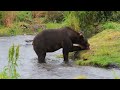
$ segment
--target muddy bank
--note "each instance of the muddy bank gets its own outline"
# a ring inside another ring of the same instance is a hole
[[[21,77],[19,78],[26,79],[72,79],[80,75],[84,75],[85,76],[89,79],[111,79],[115,78],[114,71],[116,74],[116,75],[120,76],[120,70],[118,69],[105,69],[96,67],[86,66],[79,66],[75,65],[73,61],[71,59],[70,62],[73,65],[71,66],[66,66],[62,64],[63,60],[63,58],[57,58],[56,56],[60,54],[62,54],[62,49],[59,50],[55,52],[51,53],[47,53],[46,58],[47,64],[39,64],[37,61],[37,57],[34,51],[33,50],[33,46],[32,48],[31,42],[25,42],[25,40],[29,40],[34,38],[34,36],[32,35],[23,35],[25,36],[20,35],[18,36],[4,37],[0,37],[0,71],[2,70],[5,65],[7,65],[8,55],[8,51],[10,46],[14,43],[16,45],[20,44],[20,56],[18,62],[18,67],[17,69],[20,74]]]

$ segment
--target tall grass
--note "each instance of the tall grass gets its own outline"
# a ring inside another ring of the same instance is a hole
[[[17,69],[18,64],[17,66],[17,62],[19,57],[19,45],[17,46],[14,45],[9,48],[8,61],[8,65],[4,67],[3,71],[0,73],[0,78],[3,79],[18,79],[16,78],[20,77],[19,72],[18,74],[16,67]]]

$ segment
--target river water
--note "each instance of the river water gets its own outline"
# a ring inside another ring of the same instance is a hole
[[[35,53],[31,44],[32,43],[28,43],[24,41],[27,40],[29,40],[34,38],[34,36],[30,35],[17,35],[19,36],[4,37],[0,37],[0,71],[7,65],[8,59],[8,51],[11,45],[12,47],[13,43],[16,45],[20,44],[20,56],[18,61],[18,65],[17,69],[21,77],[19,78],[24,79],[73,79],[78,76],[84,76],[89,79],[113,79],[115,78],[114,71],[116,75],[120,77],[120,70],[116,69],[106,69],[94,67],[88,66],[80,66],[74,65],[73,61],[71,59],[70,62],[73,65],[71,66],[67,66],[60,64],[63,62],[63,58],[57,58],[56,55],[62,54],[62,49],[59,50],[52,53],[47,53],[46,58],[47,63],[45,64],[39,64],[37,59],[37,55]]]

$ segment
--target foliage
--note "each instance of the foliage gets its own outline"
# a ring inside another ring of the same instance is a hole
[[[90,46],[91,50],[85,51],[81,51],[80,56],[81,59],[76,62],[77,64],[82,65],[91,65],[96,66],[107,67],[111,65],[112,64],[116,64],[114,65],[120,66],[120,55],[119,57],[120,51],[119,53],[120,49],[119,50],[120,46],[120,38],[119,40],[120,36],[119,38],[120,34],[120,30],[116,30],[116,28],[119,28],[117,27],[115,28],[114,24],[115,26],[116,24],[114,23],[113,25],[114,29],[107,29],[96,35],[89,39]],[[109,24],[105,25],[107,24],[103,25],[106,29],[106,26]],[[110,27],[109,27],[107,28],[112,28]],[[120,27],[120,24],[119,25]]]
[[[106,22],[107,21],[114,21],[119,22],[120,20],[120,11],[0,11],[0,27],[3,27],[4,24],[5,28],[7,27],[11,30],[7,32],[13,33],[12,34],[16,32],[14,30],[18,30],[19,26],[15,29],[13,30],[13,24],[23,22],[30,25],[28,26],[31,27],[33,26],[31,25],[38,24],[45,24],[49,25],[47,27],[54,28],[54,24],[55,24],[55,28],[63,27],[65,26],[69,26],[73,28],[74,29],[79,32],[79,31],[83,31],[86,37],[89,38],[95,35],[103,30],[102,27],[102,23]],[[54,23],[52,24],[49,23]],[[4,30],[6,29],[1,29]],[[7,31],[2,31],[5,32]],[[20,28],[19,30],[21,30]],[[47,22],[44,22],[45,21]],[[31,31],[31,28],[30,29]],[[29,29],[28,30],[29,32]]]
[[[65,18],[64,25],[67,26],[68,26],[76,30],[76,31],[80,31],[80,24],[79,19],[77,15],[77,12],[76,11],[72,11],[70,12],[66,12],[64,15],[64,20]]]
[[[8,36],[15,35],[28,34],[33,34],[37,31],[33,30],[33,25],[30,25],[24,22],[18,22],[20,23],[15,23],[12,25],[10,26],[12,27],[0,27],[0,36]],[[21,25],[23,25],[27,26],[25,27]],[[27,28],[26,29],[26,27],[27,27]],[[40,29],[40,31],[41,31],[41,30]]]
[[[17,11],[16,14],[16,21],[18,22],[22,22],[25,21],[23,22],[31,23],[32,19],[32,12],[30,11]]]
[[[105,22],[102,26],[102,28],[103,30],[108,29],[120,30],[120,23],[114,22]]]
[[[57,28],[55,29],[60,28],[63,26],[61,23],[47,23],[46,25],[47,29],[54,29]]]
[[[119,21],[120,19],[119,14],[120,16],[120,12],[118,11],[65,11],[64,14],[65,23],[68,23],[65,25],[67,25],[74,28],[75,30],[76,28],[79,32],[80,30],[84,32],[85,36],[88,37],[88,38],[93,36],[98,33],[102,31],[104,29],[101,29],[101,23],[108,21]]]
[[[19,46],[14,46],[14,45],[10,47],[9,50],[8,60],[8,64],[5,68],[4,66],[4,70],[0,73],[0,78],[3,79],[16,79],[20,76],[17,71],[16,68],[18,66],[17,63],[19,56]]]
[[[62,21],[64,17],[63,16],[63,12],[61,11],[47,11],[45,17],[45,22],[51,22],[58,23]]]

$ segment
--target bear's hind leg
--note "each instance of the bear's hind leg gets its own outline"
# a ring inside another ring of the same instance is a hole
[[[45,52],[43,53],[39,53],[38,58],[38,62],[41,63],[46,63],[45,59],[46,53]]]

